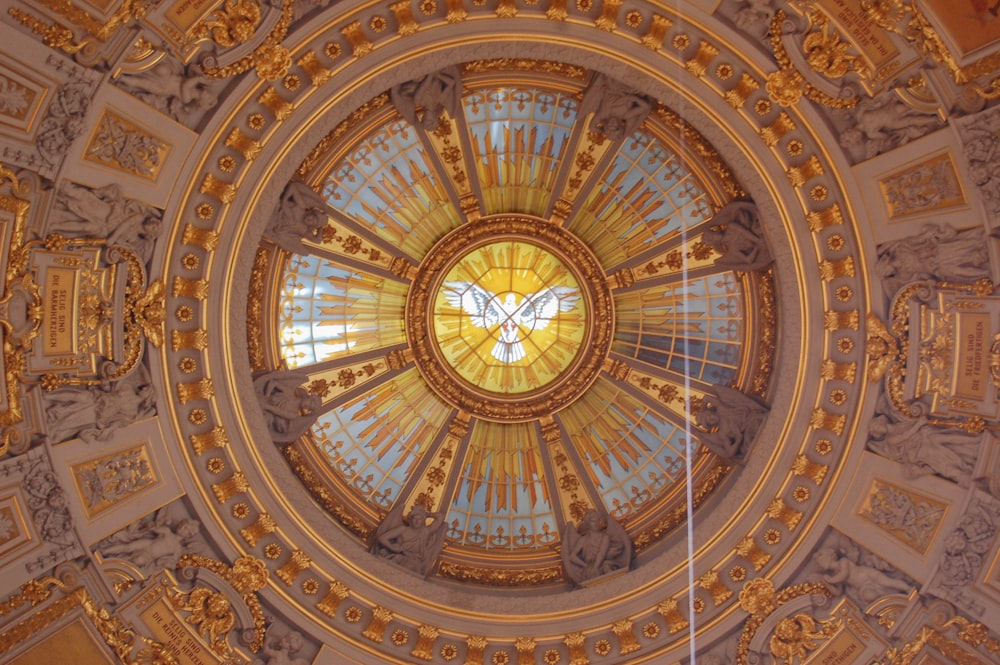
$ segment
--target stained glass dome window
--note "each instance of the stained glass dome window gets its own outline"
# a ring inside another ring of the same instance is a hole
[[[383,96],[363,121],[344,128],[323,151],[324,175],[310,184],[327,202],[328,225],[303,254],[270,249],[275,271],[273,346],[277,365],[308,374],[307,388],[324,402],[312,433],[291,445],[313,495],[349,530],[366,539],[391,508],[419,503],[445,516],[446,545],[435,573],[440,577],[503,586],[560,582],[558,547],[564,529],[594,507],[618,520],[642,551],[682,522],[688,477],[706,497],[730,468],[696,441],[694,415],[715,384],[763,394],[770,369],[750,348],[764,326],[774,327],[773,314],[761,313],[759,291],[772,288],[768,271],[746,273],[715,265],[720,253],[701,239],[717,209],[743,192],[720,161],[708,168],[699,158],[712,148],[666,107],[650,99],[644,119],[619,137],[596,126],[597,113],[585,102],[593,75],[464,69],[459,104],[407,108]]]

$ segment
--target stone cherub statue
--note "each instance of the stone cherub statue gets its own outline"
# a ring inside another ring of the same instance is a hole
[[[451,66],[418,79],[408,81],[390,89],[390,99],[404,119],[414,126],[422,126],[427,132],[436,129],[445,111],[454,118],[461,111],[461,75],[457,67]],[[424,109],[418,114],[418,108]]]
[[[307,432],[316,420],[322,401],[320,397],[309,393],[302,385],[308,378],[306,373],[278,370],[254,378],[254,387],[258,400],[266,418],[270,434],[274,443],[287,443],[295,440]]]
[[[414,504],[409,513],[404,518],[402,504],[396,504],[376,530],[371,550],[376,555],[390,560],[423,576],[427,576],[436,562],[443,545],[446,524],[443,514],[437,512],[429,513],[422,504]],[[429,519],[434,521],[427,523]]]
[[[702,242],[711,247],[721,255],[716,261],[716,266],[736,271],[747,272],[764,270],[774,261],[765,241],[756,204],[745,201],[732,201],[719,210],[711,219],[711,227],[702,233]]]
[[[564,529],[561,555],[566,577],[575,585],[581,585],[600,576],[620,570],[629,570],[632,562],[633,545],[627,534],[619,523],[605,513],[590,508],[586,513],[578,526],[571,520]]]
[[[712,389],[706,392],[702,407],[695,417],[695,421],[699,428],[697,435],[700,441],[714,453],[727,462],[742,461],[769,411],[767,407],[739,391],[724,385],[715,385]]]
[[[991,277],[988,247],[985,230],[981,228],[958,230],[947,224],[927,223],[919,234],[879,245],[876,269],[890,297],[908,282],[929,279],[966,283]]]
[[[264,235],[281,248],[294,253],[305,254],[310,252],[303,242],[303,238],[318,241],[322,230],[328,222],[326,202],[322,196],[305,183],[300,181],[290,181],[281,196],[277,212],[264,231]]]
[[[205,75],[200,65],[196,63],[184,64],[174,57],[167,56],[152,67],[139,73],[122,75],[118,82],[121,88],[168,116],[190,128],[195,128],[209,110],[217,105],[220,83],[211,79]]]

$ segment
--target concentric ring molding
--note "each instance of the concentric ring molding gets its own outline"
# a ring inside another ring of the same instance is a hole
[[[509,647],[516,636],[533,637],[540,646],[561,645],[565,632],[586,624],[598,633],[620,618],[664,623],[656,604],[686,594],[685,543],[677,542],[615,584],[539,597],[497,598],[422,582],[367,554],[324,516],[303,491],[288,491],[294,478],[274,448],[246,443],[267,441],[266,430],[253,402],[251,380],[245,361],[245,294],[257,241],[284,185],[313,145],[350,112],[387,87],[451,63],[507,55],[511,44],[478,42],[476,37],[496,20],[517,28],[519,56],[568,62],[637,82],[683,115],[718,148],[763,211],[769,240],[776,255],[781,349],[775,376],[797,375],[796,385],[778,382],[773,393],[772,412],[797,414],[791,422],[769,417],[750,462],[725,489],[727,499],[715,498],[699,512],[694,534],[698,549],[694,564],[697,577],[714,570],[730,593],[740,588],[727,576],[733,565],[742,565],[748,573],[787,578],[797,560],[765,562],[758,572],[733,550],[764,523],[782,525],[765,511],[777,497],[787,497],[790,486],[811,482],[790,470],[797,454],[835,469],[865,390],[857,381],[837,383],[851,398],[835,410],[828,402],[831,380],[821,379],[821,359],[860,363],[860,334],[850,325],[828,331],[824,348],[806,347],[807,330],[824,327],[825,311],[866,312],[861,256],[853,254],[856,274],[821,283],[821,262],[851,257],[857,244],[841,182],[810,178],[806,188],[823,181],[830,193],[820,204],[785,173],[813,155],[823,162],[822,138],[806,133],[809,123],[795,108],[787,110],[806,149],[794,162],[783,148],[788,138],[771,148],[756,134],[775,119],[776,109],[760,116],[751,107],[764,93],[753,94],[738,112],[721,99],[731,83],[691,74],[669,44],[673,35],[683,31],[695,45],[703,38],[720,47],[713,63],[725,61],[761,80],[760,70],[744,63],[714,35],[704,35],[691,23],[670,30],[658,55],[640,46],[634,38],[599,30],[581,19],[556,24],[539,15],[499,20],[486,9],[472,9],[465,23],[428,25],[408,39],[387,33],[371,54],[359,60],[344,53],[332,62],[323,55],[323,44],[331,39],[349,48],[337,25],[310,45],[292,47],[294,61],[311,48],[334,75],[318,89],[305,86],[295,95],[296,108],[280,123],[256,102],[266,90],[293,97],[278,85],[246,78],[234,93],[244,100],[227,118],[221,112],[202,137],[198,177],[166,213],[181,220],[164,256],[163,271],[174,292],[168,303],[168,336],[204,326],[211,312],[228,312],[228,325],[207,330],[207,343],[201,353],[203,374],[183,375],[175,369],[180,350],[168,348],[161,351],[168,407],[175,418],[179,456],[204,491],[197,509],[215,535],[230,543],[234,557],[245,552],[265,560],[273,576],[264,597],[279,607],[290,605],[315,618],[310,632],[334,631],[371,658],[409,660],[408,652],[361,637],[375,604],[392,610],[396,621],[416,627],[418,615],[442,630],[436,645],[449,641],[461,644],[465,635],[484,634],[492,645]],[[240,160],[235,174],[221,173],[214,165],[221,154],[234,154],[224,143],[235,126],[248,133],[246,117],[255,111],[265,114],[261,154],[250,163]],[[716,604],[708,592],[712,580],[703,577],[696,594],[708,602],[696,622],[703,640],[741,620],[734,608],[735,593]],[[785,530],[783,548],[806,531],[800,526],[822,510],[827,480],[813,489],[797,526]],[[638,658],[680,649],[684,632],[663,630],[658,640],[644,642]],[[825,209],[839,201],[845,223],[810,231],[805,212]],[[332,579],[351,590],[333,618],[316,609]],[[297,549],[311,561],[288,585],[276,575]],[[247,476],[247,490],[217,502],[216,494],[238,469]],[[265,512],[277,527],[250,545],[243,534]],[[219,426],[227,435],[199,454],[191,443]],[[828,294],[826,303],[803,302],[800,281]],[[838,304],[831,291],[842,284],[853,284],[855,302]],[[181,267],[180,258],[187,251],[201,252],[205,258],[194,271]],[[196,233],[182,234],[186,226],[219,233],[215,249]],[[310,576],[322,582],[318,595],[303,595],[300,582]],[[364,611],[361,623],[346,623],[342,610],[353,604]],[[840,429],[841,433],[810,426],[810,416],[819,408],[832,419],[812,421]],[[178,304],[195,308],[194,320],[184,323],[173,317]],[[222,457],[227,465],[217,476],[206,471],[206,459]],[[281,543],[282,553],[272,561],[262,554],[265,543]],[[837,339],[854,338],[854,350],[835,356]],[[246,502],[250,516],[242,520],[232,517],[232,505]],[[645,70],[632,72],[619,52],[646,63]],[[196,426],[188,420],[192,409],[205,409],[208,420]],[[208,177],[237,184],[235,190],[215,189]],[[376,76],[362,75],[376,60],[385,65]],[[831,440],[825,456],[814,452],[818,440]],[[195,209],[207,202],[214,210],[202,220]],[[839,233],[844,247],[833,251],[828,239]],[[767,458],[768,442],[780,442]],[[815,249],[796,255],[792,247]]]

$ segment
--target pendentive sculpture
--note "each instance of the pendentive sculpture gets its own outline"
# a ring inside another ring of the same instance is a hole
[[[457,67],[451,66],[418,79],[410,80],[390,89],[390,99],[405,120],[415,126],[420,126],[429,132],[435,130],[445,112],[456,118],[461,109],[461,74]],[[418,113],[418,107],[423,111]]]
[[[590,508],[585,514],[579,525],[569,521],[564,530],[561,556],[566,578],[576,585],[582,585],[598,577],[617,571],[628,571],[632,563],[633,543],[621,525],[607,514]]]
[[[726,462],[742,461],[769,411],[767,407],[739,391],[724,385],[715,385],[712,389],[706,392],[702,407],[695,417],[696,424],[701,428],[697,432],[698,439],[714,453]]]
[[[851,124],[840,132],[839,143],[855,164],[898,147],[941,127],[943,123],[936,114],[921,111],[908,105],[894,92],[885,92],[873,97],[861,94],[855,108],[840,112]]]
[[[702,242],[721,255],[716,261],[714,265],[736,271],[747,272],[764,270],[774,262],[764,237],[756,204],[745,201],[732,201],[721,208],[711,219],[711,227],[702,234]]]
[[[397,503],[376,530],[371,550],[376,555],[390,560],[424,577],[428,575],[436,562],[443,545],[446,524],[443,514],[438,512],[428,513],[425,507],[415,503],[404,518],[402,504]],[[433,520],[429,525],[427,520]]]
[[[305,658],[297,657],[305,645],[305,641],[301,633],[293,630],[286,633],[279,638],[265,643],[261,653],[264,658],[255,658],[250,665],[308,665],[310,661]]]
[[[849,557],[840,554],[832,547],[824,546],[815,551],[812,556],[812,560],[823,572],[821,576],[823,581],[838,588],[842,585],[847,595],[858,600],[867,605],[883,596],[895,593],[908,593],[912,588],[909,583],[895,578],[873,567],[853,562]]]
[[[264,235],[278,246],[293,253],[306,254],[310,251],[303,242],[304,237],[318,242],[322,230],[327,224],[327,205],[323,197],[302,181],[290,181],[282,193],[277,211],[264,231]]]
[[[302,385],[308,378],[307,373],[278,370],[254,378],[254,387],[258,400],[266,418],[270,435],[275,443],[287,443],[297,439],[308,431],[316,420],[322,401],[320,397],[309,393]]]

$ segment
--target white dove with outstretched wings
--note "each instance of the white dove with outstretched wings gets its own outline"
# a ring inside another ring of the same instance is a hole
[[[491,356],[504,363],[513,363],[525,357],[526,353],[520,337],[521,325],[530,331],[544,329],[559,312],[567,312],[573,309],[580,298],[576,288],[560,286],[548,287],[536,293],[526,295],[519,303],[514,293],[507,293],[502,300],[495,294],[472,282],[445,282],[445,296],[449,304],[466,312],[474,325],[489,330],[499,325],[499,339],[491,351]]]

